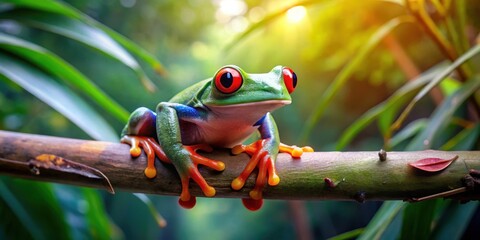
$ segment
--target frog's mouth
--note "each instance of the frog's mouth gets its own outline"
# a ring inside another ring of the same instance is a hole
[[[220,114],[225,117],[229,116],[243,118],[241,117],[248,116],[257,115],[261,116],[265,115],[265,114],[283,106],[291,103],[291,100],[265,100],[267,101],[252,102],[246,103],[242,103],[227,105],[206,105],[212,112],[216,114]]]
[[[292,101],[290,100],[264,100],[266,101],[262,101],[243,103],[233,104],[225,105],[207,104],[208,107],[221,108],[239,108],[248,107],[267,106],[276,106],[280,107],[286,105],[291,104]]]

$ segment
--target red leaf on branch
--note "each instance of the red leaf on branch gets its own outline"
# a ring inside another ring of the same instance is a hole
[[[421,159],[411,163],[409,163],[409,165],[420,170],[428,172],[436,172],[441,171],[448,167],[452,162],[458,158],[458,156],[454,157],[450,159],[432,158],[427,158]]]

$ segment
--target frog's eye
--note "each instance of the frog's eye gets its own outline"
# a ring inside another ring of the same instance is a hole
[[[286,67],[282,69],[283,75],[283,77],[285,85],[289,93],[291,93],[294,91],[297,84],[297,77],[295,73],[290,68]]]
[[[228,67],[221,69],[216,75],[214,81],[215,87],[221,92],[225,94],[230,94],[236,91],[241,87],[243,83],[243,79],[242,76],[239,71],[235,69],[230,67]]]

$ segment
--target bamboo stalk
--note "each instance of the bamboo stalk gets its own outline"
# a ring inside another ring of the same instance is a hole
[[[264,197],[272,199],[321,199],[344,200],[384,200],[395,199],[400,200],[417,199],[426,196],[440,193],[463,187],[461,179],[468,174],[470,169],[480,169],[480,151],[463,151],[451,152],[427,150],[414,152],[387,152],[386,161],[380,161],[378,151],[362,152],[324,152],[304,153],[301,159],[292,159],[288,154],[278,154],[277,170],[281,180],[279,186],[265,188]],[[77,169],[78,171],[61,171],[38,165],[43,156],[54,155],[73,164],[81,164],[97,170],[104,174],[109,180],[114,189],[120,189],[128,191],[167,195],[179,195],[181,184],[173,166],[156,161],[158,176],[151,180],[146,178],[143,172],[146,165],[146,158],[144,154],[134,160],[130,157],[128,145],[117,143],[73,139],[0,131],[0,174],[36,180],[56,182],[89,187],[108,189],[105,179],[93,171],[81,172],[81,167],[69,165],[67,170]],[[251,176],[245,187],[239,191],[231,190],[230,182],[242,171],[249,157],[244,154],[233,156],[226,149],[220,149],[210,153],[201,154],[210,158],[224,161],[226,168],[222,173],[200,167],[201,172],[209,184],[217,189],[216,197],[230,197],[234,198],[247,197],[254,184],[255,176]],[[434,173],[429,173],[414,169],[407,164],[425,158],[435,158],[450,159],[456,156],[459,156],[447,169]],[[466,192],[448,197],[471,200],[480,198],[478,193]],[[201,189],[194,182],[190,187],[193,195],[202,196]]]

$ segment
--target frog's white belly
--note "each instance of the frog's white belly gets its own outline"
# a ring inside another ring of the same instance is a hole
[[[208,106],[211,111],[207,120],[205,121],[197,121],[181,124],[185,126],[182,129],[182,137],[184,144],[191,144],[206,143],[212,146],[230,148],[240,144],[250,136],[254,131],[258,129],[258,126],[254,126],[265,114],[282,106],[290,103],[290,101],[278,100],[267,101],[254,103],[239,104],[232,106]]]
[[[236,145],[240,144],[250,136],[258,127],[252,125],[257,121],[249,122],[245,121],[241,121],[241,119],[237,119],[230,121],[223,119],[217,119],[209,121],[207,124],[202,124],[198,125],[198,132],[201,137],[203,142],[213,146],[230,148]]]

